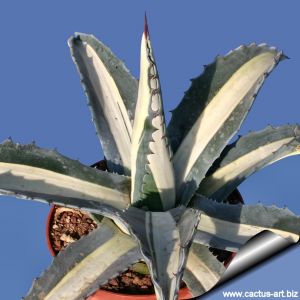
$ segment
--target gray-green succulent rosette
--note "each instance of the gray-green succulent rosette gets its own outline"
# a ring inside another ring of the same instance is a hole
[[[217,284],[226,268],[210,251],[209,247],[236,252],[252,237],[266,230],[294,243],[298,242],[300,233],[300,218],[288,210],[260,205],[232,205],[225,203],[226,199],[247,177],[264,167],[283,158],[300,153],[300,125],[286,125],[279,127],[269,127],[242,137],[233,143],[227,145],[237,132],[249,111],[264,80],[285,56],[276,49],[264,44],[241,46],[224,56],[218,56],[214,62],[206,66],[203,74],[193,80],[179,105],[173,110],[170,122],[166,126],[159,78],[148,30],[147,25],[142,36],[139,81],[132,76],[123,63],[103,44],[91,35],[77,33],[69,39],[69,46],[87,96],[93,120],[108,166],[108,171],[96,170],[64,156],[53,150],[45,150],[33,145],[20,145],[8,140],[0,144],[0,184],[1,194],[77,208],[105,217],[96,230],[69,246],[56,257],[50,267],[35,281],[25,299],[69,300],[86,298],[109,280],[142,259],[148,266],[154,284],[157,300],[177,300],[180,284],[183,279],[193,296],[198,296],[208,291]]]

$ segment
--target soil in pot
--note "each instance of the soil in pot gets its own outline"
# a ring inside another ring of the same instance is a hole
[[[83,236],[87,234],[97,227],[97,223],[87,214],[79,210],[71,209],[63,207],[55,207],[52,222],[50,228],[50,242],[53,249],[55,255],[57,255],[60,251],[65,249],[67,245],[79,239]]]
[[[71,209],[63,207],[54,207],[52,214],[53,217],[50,223],[50,244],[55,255],[66,248],[71,243],[79,239],[97,227],[97,223],[92,219],[90,215],[82,211],[75,209]],[[114,292],[118,292],[128,294],[154,294],[154,288],[149,274],[142,274],[134,270],[138,268],[144,269],[141,263],[127,270],[115,278],[108,281],[109,282],[100,288]]]

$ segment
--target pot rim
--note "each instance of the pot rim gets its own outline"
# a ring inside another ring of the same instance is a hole
[[[47,218],[46,223],[45,234],[46,232],[46,241],[48,249],[52,257],[55,257],[57,255],[56,252],[55,252],[50,239],[50,227],[53,220],[55,211],[57,206],[55,205],[51,205]]]
[[[155,295],[156,294],[140,295],[136,295],[126,294],[116,293],[100,289],[99,290],[90,296],[89,295],[88,300],[108,300],[106,299],[115,300],[132,300],[130,299],[137,300],[155,300],[157,299]],[[179,289],[179,300],[183,300],[192,299],[193,297],[189,291],[190,290],[186,287]]]

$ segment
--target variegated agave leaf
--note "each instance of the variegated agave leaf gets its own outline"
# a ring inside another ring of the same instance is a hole
[[[225,148],[220,158],[212,168],[211,174],[202,181],[197,192],[208,197],[221,201],[225,200],[232,191],[249,176],[262,168],[288,156],[300,154],[300,129],[299,125],[288,125],[274,128],[270,126],[261,131],[252,133],[240,138],[234,143]]]
[[[76,161],[63,156],[54,150],[47,150],[39,148],[34,145],[25,145],[15,144],[9,140],[0,145],[0,194],[11,195],[31,200],[34,199],[50,203],[54,203],[66,206],[86,209],[90,211],[106,211],[110,209],[122,210],[128,207],[130,203],[130,179],[124,176],[112,174],[87,167]]]
[[[148,31],[147,25],[142,37],[141,50],[140,73],[138,96],[134,121],[132,141],[132,169],[132,180],[131,199],[132,203],[140,202],[140,206],[144,204],[142,200],[148,201],[146,205],[150,210],[167,210],[175,206],[175,187],[173,167],[171,161],[171,154],[166,135],[164,115],[162,103],[160,86],[157,69],[154,58]]]
[[[299,241],[300,233],[300,217],[295,215],[287,209],[283,209],[273,206],[268,207],[261,205],[233,205],[217,202],[201,196],[198,196],[193,199],[197,208],[201,211],[201,216],[194,242],[200,243],[212,247],[236,252],[251,238],[264,230],[268,230],[289,241],[295,243]]]
[[[222,263],[209,251],[208,247],[199,244],[193,243],[190,249],[184,273],[183,279],[193,297],[197,297],[212,289],[219,281],[223,274],[226,269]]]
[[[284,157],[299,153],[299,126],[285,126],[277,128],[268,128],[260,132],[248,135],[223,151],[227,143],[239,129],[266,77],[284,56],[274,48],[254,44],[240,47],[206,67],[204,73],[194,80],[179,106],[174,110],[170,124],[166,129],[159,78],[146,22],[142,38],[140,76],[139,85],[123,64],[107,47],[90,35],[78,34],[68,40],[72,56],[81,76],[97,131],[107,160],[109,173],[89,168],[54,151],[41,149],[33,145],[22,146],[8,141],[0,145],[0,194],[8,194],[87,210],[93,213],[104,215],[116,222],[104,218],[95,231],[71,245],[56,258],[50,268],[37,279],[25,299],[35,300],[44,299],[59,300],[84,299],[109,280],[142,258],[148,266],[155,288],[156,295],[159,300],[176,300],[182,276],[194,296],[199,296],[212,288],[219,280],[226,267],[210,252],[208,246],[235,252],[253,236],[265,230],[275,233],[290,242],[298,242],[300,234],[300,218],[285,209],[274,207],[230,205],[206,198],[202,194],[215,197],[220,201],[224,200],[237,185],[256,170]],[[174,158],[167,139],[167,133],[172,137],[171,145],[175,155]]]
[[[176,179],[177,196],[183,204],[187,204],[193,195],[201,181],[212,164],[219,156],[223,149],[239,128],[251,107],[256,96],[266,77],[284,56],[274,48],[270,48],[265,45],[258,45],[252,44],[248,46],[242,46],[223,57],[219,57],[211,64],[205,67],[204,74],[192,80],[192,84],[179,105],[172,113],[172,118],[168,127],[168,132],[174,154],[173,161]]]
[[[91,35],[81,34],[76,34],[75,37],[71,37],[68,42],[73,59],[81,76],[81,80],[88,98],[88,103],[90,107],[97,133],[101,142],[103,151],[107,161],[109,171],[129,175],[131,166],[131,157],[130,153],[131,145],[132,125],[137,95],[137,80],[133,78],[122,62],[103,44]]]
[[[84,299],[98,289],[110,279],[115,277],[122,272],[126,270],[133,264],[140,260],[142,257],[137,244],[131,237],[123,233],[115,226],[113,222],[106,219],[98,228],[88,235],[75,242],[70,245],[55,258],[52,264],[40,277],[35,280],[31,289],[24,300],[57,300]]]
[[[199,214],[198,210],[192,208],[186,209],[182,206],[166,212],[148,212],[132,207],[122,214],[123,219],[127,222],[130,233],[139,241],[143,257],[149,268],[156,292],[157,299],[162,300],[175,300],[178,296],[179,287],[188,253],[189,249],[199,218]]]

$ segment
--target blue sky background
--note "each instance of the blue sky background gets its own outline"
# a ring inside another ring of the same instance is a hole
[[[1,105],[0,124],[0,141],[10,136],[17,142],[24,143],[36,141],[37,145],[46,148],[57,148],[61,153],[89,165],[103,157],[95,132],[78,75],[70,57],[66,41],[76,31],[92,33],[108,45],[123,60],[134,75],[138,77],[140,39],[143,28],[144,11],[147,11],[151,36],[161,80],[166,111],[175,107],[190,84],[189,79],[202,73],[202,65],[211,62],[217,54],[224,54],[242,44],[266,42],[283,50],[292,59],[282,62],[267,80],[253,108],[241,130],[242,134],[263,128],[268,124],[277,125],[300,122],[299,79],[300,62],[299,19],[300,4],[296,1],[267,1],[177,1],[112,1],[99,3],[100,1],[10,1],[0,3],[1,44],[0,49],[0,101]],[[49,208],[47,205],[2,197],[0,203],[1,221],[0,232],[0,277],[1,299],[16,300],[26,293],[34,277],[38,276],[50,263],[51,259],[45,243],[45,223]],[[280,207],[287,206],[300,216],[299,177],[300,157],[292,157],[265,169],[250,178],[239,188],[247,203],[263,202],[268,205],[275,203]],[[205,299],[222,299],[222,290],[256,290],[273,291],[287,289],[299,290],[299,267],[300,247],[294,248],[254,271],[208,295]]]

